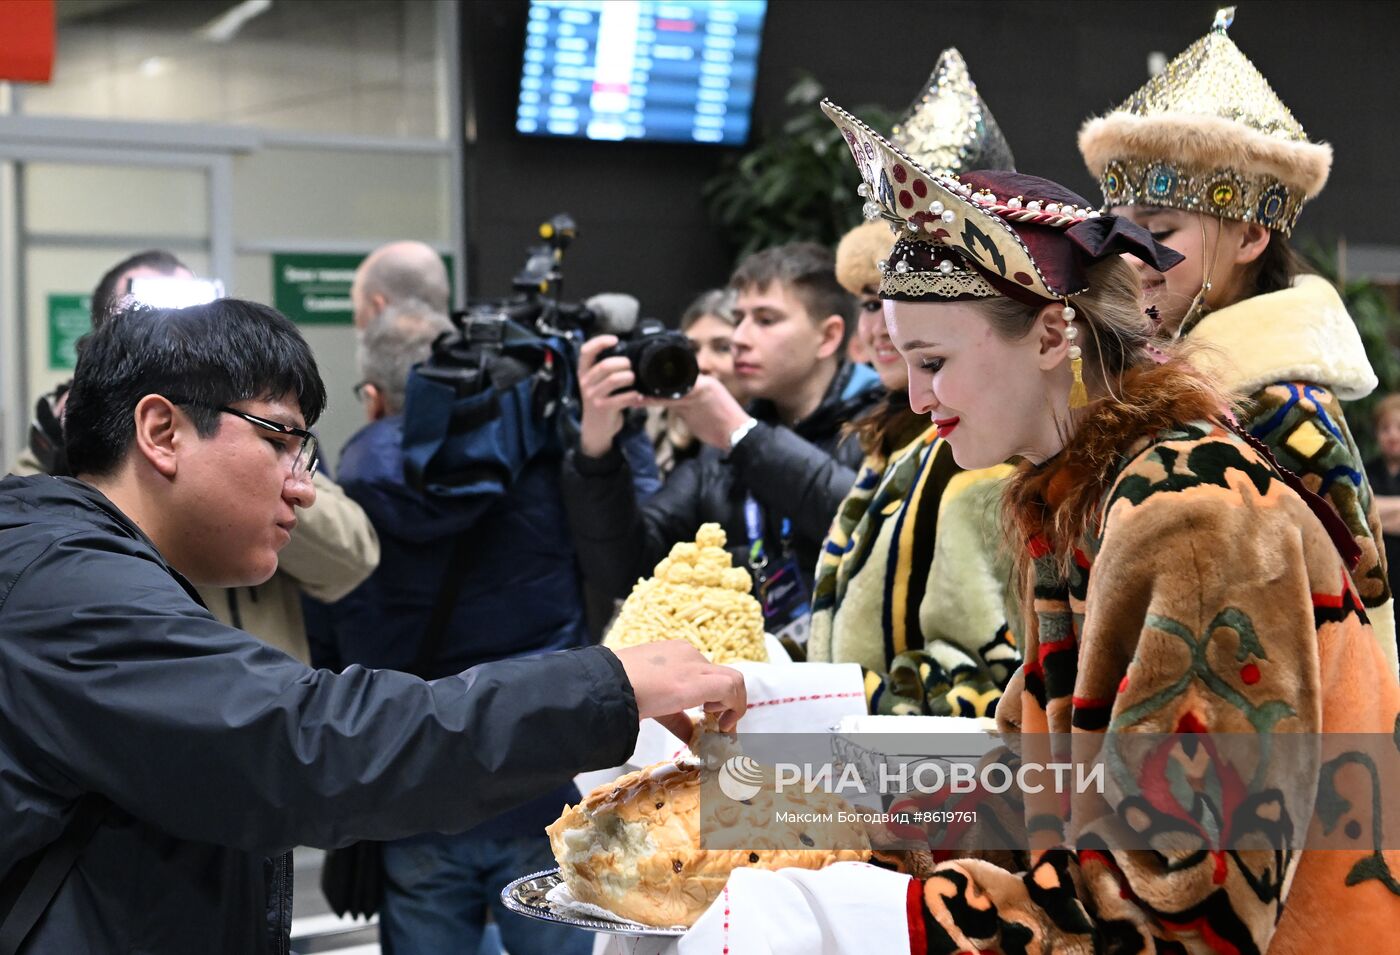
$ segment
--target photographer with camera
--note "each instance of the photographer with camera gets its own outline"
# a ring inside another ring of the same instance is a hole
[[[857,441],[844,440],[843,427],[880,397],[879,380],[870,368],[846,363],[841,354],[855,310],[854,299],[836,282],[832,252],[812,243],[794,243],[758,252],[741,262],[729,285],[738,294],[733,342],[735,375],[752,402],[746,410],[716,378],[701,374],[685,397],[663,401],[707,447],[695,459],[679,464],[656,496],[638,503],[616,440],[627,409],[659,402],[635,388],[641,368],[625,358],[604,355],[616,343],[606,335],[585,344],[578,367],[583,410],[577,448],[565,458],[564,480],[570,523],[587,582],[614,597],[622,597],[676,541],[691,539],[702,522],[720,522],[739,565],[751,567],[770,632],[792,628],[799,644],[803,638],[818,550],[841,500],[851,487],[862,454]]]
[[[412,366],[429,359],[434,340],[455,328],[448,318],[421,302],[411,301],[386,307],[361,331],[358,352],[361,381],[357,388],[369,422],[348,441],[340,460],[339,477],[348,495],[362,505],[379,532],[383,552],[379,567],[362,586],[328,609],[338,663],[411,672],[434,680],[483,663],[587,645],[581,590],[558,485],[559,454],[543,454],[528,462],[503,496],[483,512],[473,499],[427,494],[409,485],[403,466],[405,393]],[[521,874],[548,868],[553,862],[544,828],[558,816],[559,806],[579,800],[577,788],[566,782],[461,834],[429,833],[383,844],[384,889],[379,921],[386,951],[476,951],[489,909],[511,953],[586,955],[592,942],[585,933],[524,918],[503,909],[499,887]]]
[[[721,288],[701,292],[682,314],[678,329],[689,340],[697,361],[697,372],[714,377],[741,401],[743,395],[734,372],[732,340],[736,320],[734,314],[735,299],[732,290]],[[696,457],[704,446],[688,429],[678,415],[665,408],[654,407],[648,410],[647,431],[651,435],[658,471],[667,476],[680,462]]]

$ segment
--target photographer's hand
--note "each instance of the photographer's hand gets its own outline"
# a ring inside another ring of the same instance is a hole
[[[618,432],[622,429],[626,409],[643,405],[643,397],[630,387],[634,384],[634,376],[628,358],[612,357],[597,361],[599,353],[616,344],[619,340],[613,335],[600,335],[586,342],[581,348],[579,364],[579,382],[582,410],[578,450],[585,456],[599,459],[608,453]]]
[[[751,417],[728,390],[714,377],[701,374],[690,392],[682,398],[659,403],[678,416],[699,440],[724,452],[730,451],[729,440],[735,430]]]

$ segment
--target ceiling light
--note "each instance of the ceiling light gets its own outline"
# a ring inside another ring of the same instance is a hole
[[[196,32],[211,42],[222,43],[231,41],[248,21],[266,12],[272,5],[272,0],[243,0],[211,20]]]

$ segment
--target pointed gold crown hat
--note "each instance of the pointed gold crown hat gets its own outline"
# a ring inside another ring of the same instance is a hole
[[[924,88],[892,130],[890,140],[912,159],[934,174],[949,177],[971,169],[997,169],[1014,171],[1014,157],[1000,129],[970,76],[966,63],[957,48],[949,47],[942,52]]]
[[[1099,178],[1106,207],[1138,204],[1168,207],[1260,224],[1287,235],[1292,231],[1303,204],[1321,192],[1330,170],[1333,149],[1327,144],[1310,142],[1302,127],[1262,75],[1227,35],[1235,7],[1220,9],[1210,32],[1192,45],[1112,113],[1087,121],[1079,132],[1079,147],[1091,174]]]
[[[903,152],[933,174],[950,178],[969,169],[1015,170],[1015,163],[1010,147],[970,75],[965,61],[956,47],[943,50],[932,72],[918,95],[892,128],[890,140]],[[877,264],[887,258],[895,238],[885,223],[876,219],[856,227],[845,235],[835,251],[837,280],[852,294],[860,295],[863,289],[880,286],[882,275]]]

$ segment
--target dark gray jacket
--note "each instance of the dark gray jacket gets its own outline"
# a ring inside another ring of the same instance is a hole
[[[810,593],[819,550],[839,506],[853,485],[863,454],[858,440],[844,432],[844,426],[860,416],[884,394],[875,372],[865,365],[842,365],[817,410],[791,429],[780,424],[771,403],[755,402],[749,410],[760,422],[728,457],[710,447],[675,467],[659,492],[639,504],[625,460],[616,445],[604,458],[591,459],[574,450],[566,458],[562,478],[568,517],[583,574],[588,585],[611,598],[625,598],[639,577],[647,576],[675,542],[691,540],[702,523],[721,523],[737,567],[749,565],[744,502],[751,493],[763,514],[765,541],[771,554],[778,551],[782,519],[791,520],[793,549]]]
[[[457,832],[567,781],[575,773],[622,763],[635,745],[637,708],[621,664],[609,651],[593,648],[488,664],[430,683],[401,673],[352,667],[341,674],[314,670],[213,618],[140,530],[100,493],[76,480],[42,476],[0,480],[0,911],[4,911],[38,855],[64,831],[78,799],[93,793],[113,805],[23,951],[29,952],[252,953],[288,951],[291,873],[284,854],[293,845],[335,847],[359,839],[392,839],[427,831]]]

